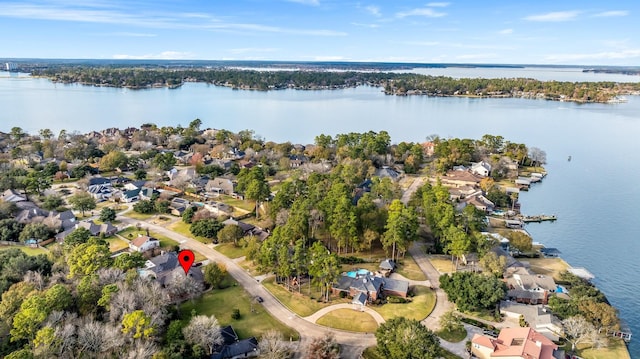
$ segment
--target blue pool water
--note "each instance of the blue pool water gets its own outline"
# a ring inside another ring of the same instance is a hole
[[[351,271],[347,272],[347,276],[352,277],[350,278],[355,278],[359,275],[364,275],[369,274],[369,270],[364,269],[360,269],[356,271]]]

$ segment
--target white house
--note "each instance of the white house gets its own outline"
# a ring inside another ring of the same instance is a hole
[[[129,242],[129,249],[139,252],[144,252],[149,250],[160,246],[160,243],[158,239],[151,237],[141,235]]]
[[[483,161],[476,163],[472,163],[470,170],[474,174],[486,177],[490,174],[492,167],[490,164],[484,161]]]

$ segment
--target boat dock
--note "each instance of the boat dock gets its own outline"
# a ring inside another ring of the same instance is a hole
[[[520,218],[524,223],[537,222],[549,221],[553,221],[557,220],[557,216],[555,215],[536,215],[532,216],[521,216]]]

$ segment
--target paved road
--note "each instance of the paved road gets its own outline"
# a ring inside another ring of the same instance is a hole
[[[371,334],[349,332],[326,328],[310,322],[298,316],[287,308],[280,302],[255,279],[236,263],[207,245],[158,225],[153,224],[126,217],[120,216],[117,218],[124,224],[135,225],[142,222],[150,230],[171,238],[181,243],[183,249],[187,248],[197,251],[211,261],[224,264],[229,274],[252,296],[260,296],[264,299],[263,306],[273,316],[288,326],[298,331],[301,338],[300,347],[305,348],[310,339],[322,337],[328,332],[333,333],[338,343],[352,347],[348,350],[355,352],[376,344],[375,336]]]
[[[419,177],[414,180],[414,181],[409,187],[403,194],[401,198],[401,201],[405,204],[406,204],[410,201],[411,197],[416,190],[420,187],[422,186],[426,179],[425,177]]]
[[[453,343],[440,339],[441,346],[451,352],[462,358],[470,358],[469,354],[466,349],[466,342],[471,340],[475,333],[483,335],[483,329],[464,323],[463,324],[467,332],[466,338],[461,341],[457,343]]]

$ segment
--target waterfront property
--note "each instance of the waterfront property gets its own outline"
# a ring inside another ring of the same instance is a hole
[[[507,358],[514,359],[518,358],[527,359],[557,359],[564,358],[564,351],[559,349],[558,345],[554,344],[551,340],[528,326],[523,328],[506,328],[501,330],[497,338],[484,335],[475,334],[472,339],[471,351],[476,357],[481,359],[500,358]]]
[[[501,301],[500,306],[500,313],[506,317],[518,320],[522,317],[528,325],[544,336],[553,341],[557,341],[561,338],[559,336],[564,332],[560,320],[545,307],[541,305],[530,305],[507,301]]]

